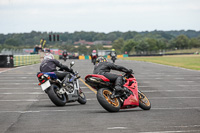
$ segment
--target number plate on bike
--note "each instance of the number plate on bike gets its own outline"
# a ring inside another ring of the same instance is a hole
[[[48,87],[52,86],[51,85],[49,81],[48,79],[45,83],[41,84],[41,87],[44,92]]]

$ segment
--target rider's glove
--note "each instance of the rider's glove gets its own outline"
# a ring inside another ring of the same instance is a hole
[[[133,73],[133,70],[132,69],[129,69],[127,73],[131,73],[129,74]]]
[[[69,69],[69,73],[70,72],[73,74],[75,74],[73,70],[74,69]]]

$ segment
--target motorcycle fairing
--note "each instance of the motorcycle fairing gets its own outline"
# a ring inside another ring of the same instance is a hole
[[[128,79],[127,80],[127,81],[124,85],[124,87],[129,88],[133,93],[133,95],[130,95],[124,102],[122,107],[120,108],[126,108],[126,106],[134,105],[132,106],[134,107],[135,106],[139,106],[138,91],[138,87],[137,82],[135,78],[130,78]]]
[[[54,72],[41,72],[41,73],[48,75],[52,78],[57,79],[58,78]]]
[[[85,80],[90,77],[97,77],[102,79],[103,81],[110,82],[110,80],[104,76],[102,75],[92,74],[90,74],[86,76],[85,79]]]

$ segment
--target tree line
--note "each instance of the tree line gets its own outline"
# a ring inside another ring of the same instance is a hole
[[[116,31],[108,33],[98,32],[93,32],[77,31],[73,33],[65,32],[64,33],[58,32],[50,32],[52,33],[45,32],[41,32],[33,31],[29,33],[20,33],[4,34],[0,34],[0,50],[4,48],[16,48],[20,49],[25,48],[33,48],[35,44],[39,44],[41,39],[45,39],[46,41],[47,47],[53,48],[66,49],[71,52],[78,52],[81,54],[87,54],[94,49],[98,49],[100,50],[105,49],[109,49],[104,47],[100,44],[98,45],[92,46],[88,49],[86,45],[82,45],[78,47],[74,47],[74,42],[81,40],[85,40],[91,42],[101,40],[112,41],[112,48],[116,49],[117,53],[125,53],[123,52],[142,54],[156,53],[160,51],[171,49],[181,49],[196,48],[200,47],[200,31],[189,30],[185,31],[186,30],[172,31],[160,31],[154,30],[156,31],[148,31],[142,32],[130,31],[124,32]],[[54,35],[59,35],[59,41],[49,41],[49,34]]]

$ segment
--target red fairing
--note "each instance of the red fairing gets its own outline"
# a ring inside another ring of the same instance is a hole
[[[138,90],[138,86],[137,82],[135,78],[131,78],[127,79],[127,81],[124,85],[124,87],[129,88],[133,93],[133,95],[130,95],[124,102],[123,106],[121,107],[122,109],[129,105],[134,105],[139,106]],[[131,82],[134,81],[131,86],[128,86],[130,81]]]
[[[90,74],[86,76],[85,79],[85,80],[89,77],[97,77],[102,79],[103,81],[110,82],[110,80],[104,76],[102,75],[92,74]]]
[[[93,59],[98,57],[96,55],[91,57],[93,58]]]

